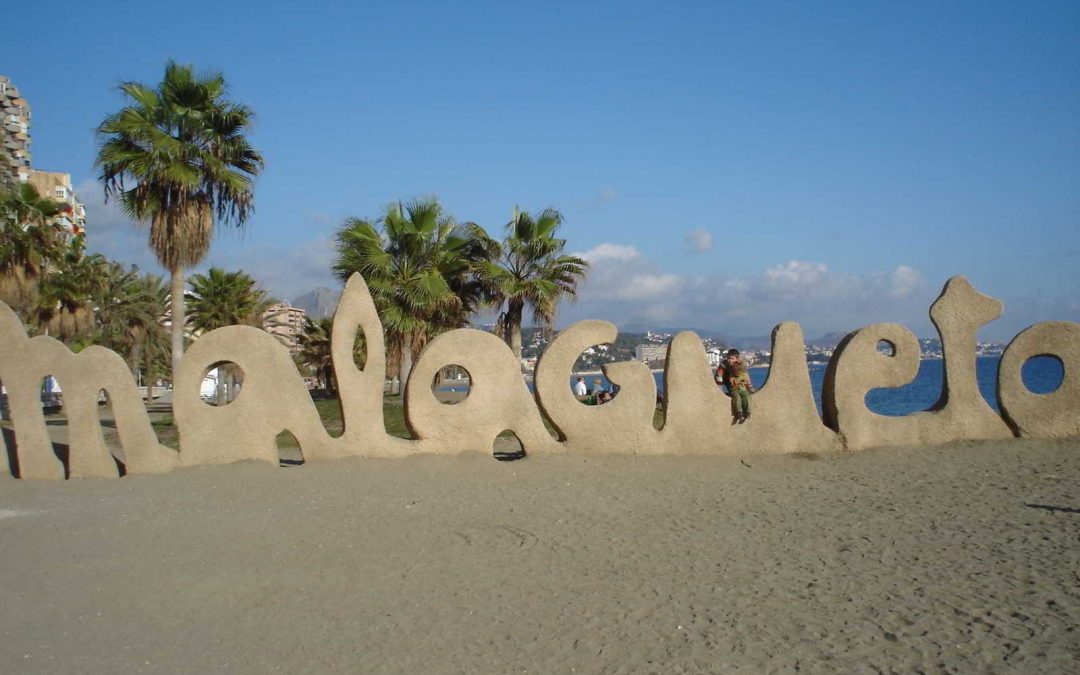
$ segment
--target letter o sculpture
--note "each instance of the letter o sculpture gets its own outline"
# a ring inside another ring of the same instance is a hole
[[[1036,324],[1019,333],[1010,343],[1004,352],[1000,363],[997,384],[997,394],[1005,419],[1022,437],[1057,438],[1080,435],[1080,332],[1080,324],[1072,322],[1051,321]],[[1053,392],[1045,394],[1034,393],[1025,386],[1022,379],[1022,366],[1031,358],[1037,356],[1054,356],[1062,361],[1064,373],[1060,386]]]

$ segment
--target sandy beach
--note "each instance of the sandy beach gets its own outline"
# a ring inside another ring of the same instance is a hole
[[[399,461],[358,459],[280,468],[249,464],[193,468],[166,475],[48,483],[0,479],[0,531],[4,544],[0,592],[0,673],[267,673],[515,673],[1076,672],[1080,648],[1080,442],[1011,442],[874,450],[855,454],[737,459],[548,456],[501,463],[486,457],[420,457]]]

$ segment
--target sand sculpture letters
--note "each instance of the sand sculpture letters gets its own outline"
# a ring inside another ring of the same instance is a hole
[[[421,354],[404,391],[406,420],[414,439],[397,438],[386,433],[382,412],[385,360],[382,326],[364,280],[355,275],[347,284],[334,319],[332,351],[345,431],[336,438],[327,433],[287,349],[268,333],[253,327],[231,326],[201,335],[185,354],[174,382],[173,411],[180,438],[180,451],[159,444],[130,371],[118,354],[94,345],[76,354],[50,336],[28,337],[16,314],[0,302],[0,381],[6,387],[14,432],[0,449],[0,470],[25,478],[116,477],[121,473],[100,429],[98,393],[104,389],[113,408],[126,474],[159,473],[178,467],[253,459],[278,464],[276,435],[287,430],[296,437],[306,461],[358,456],[401,457],[419,453],[491,452],[496,436],[512,430],[527,452],[742,455],[804,451],[820,452],[903,444],[940,444],[960,439],[1080,436],[1080,323],[1046,322],[1029,327],[1011,340],[1001,360],[997,383],[1000,415],[978,394],[974,354],[978,328],[1001,315],[1003,304],[978,292],[961,276],[949,280],[929,312],[941,338],[945,362],[941,398],[932,409],[897,418],[875,414],[866,407],[865,394],[873,388],[902,386],[915,378],[919,363],[919,341],[899,324],[877,323],[850,333],[835,350],[825,375],[822,417],[815,408],[800,326],[789,322],[775,327],[768,380],[755,398],[753,419],[742,425],[730,426],[729,398],[715,385],[700,339],[689,331],[676,336],[669,345],[665,374],[665,424],[654,429],[656,386],[645,364],[629,362],[608,364],[604,374],[621,388],[618,397],[603,406],[584,406],[568,387],[572,365],[585,348],[614,340],[617,327],[604,321],[580,321],[559,334],[540,359],[535,376],[535,395],[524,386],[517,361],[508,347],[492,334],[462,328],[434,338]],[[71,435],[66,466],[53,450],[41,405],[41,381],[50,374],[60,382]],[[233,362],[244,371],[244,385],[236,400],[218,408],[200,399],[200,383],[210,367]],[[1064,378],[1054,393],[1034,394],[1024,386],[1020,371],[1026,360],[1038,355],[1056,356],[1064,366]],[[430,386],[436,372],[454,363],[470,373],[470,394],[456,406],[439,403]],[[352,345],[358,330],[367,338],[367,359],[362,370],[352,360]],[[892,344],[892,355],[877,351],[880,340]]]

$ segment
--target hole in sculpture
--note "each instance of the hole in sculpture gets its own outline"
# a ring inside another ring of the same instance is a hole
[[[619,351],[613,343],[603,343],[586,348],[579,356],[571,370],[570,388],[582,404],[595,405],[600,400],[599,393],[604,390],[613,396],[618,390],[601,374],[603,366],[621,360],[629,360],[633,356]],[[666,355],[666,345],[656,345],[656,353],[649,352],[643,356],[650,367],[662,366],[662,362]],[[585,393],[581,394],[579,379],[583,381]],[[648,362],[649,357],[658,357],[659,361]]]
[[[1034,394],[1049,394],[1059,390],[1064,378],[1064,363],[1058,356],[1047,354],[1042,354],[1028,358],[1022,366],[1021,371],[1022,380],[1025,387]]]
[[[454,364],[450,364],[437,371],[433,379],[431,386],[432,391],[438,401],[447,405],[451,405],[459,403],[467,398],[471,389],[471,375],[464,367]]]
[[[864,395],[865,406],[873,413],[893,417],[901,417],[917,412],[932,410],[941,401],[942,387],[944,379],[944,361],[940,358],[920,358],[916,377],[909,383],[896,387],[873,388]],[[881,345],[887,345],[893,350],[891,356],[896,356],[895,344],[887,340],[879,340],[878,347],[881,352]]]
[[[126,459],[120,437],[111,398],[106,389],[100,389],[97,394],[98,414],[99,426],[105,444],[117,465],[120,477],[126,475]]]
[[[204,372],[200,387],[200,399],[209,405],[221,406],[226,405],[236,399],[242,387],[244,376],[243,370],[236,363],[230,362],[220,362],[212,365]]]
[[[0,451],[6,451],[10,474],[15,477],[19,477],[18,457],[16,447],[14,432],[10,427],[6,426],[0,428],[0,434],[2,434],[3,445],[0,445]],[[11,416],[8,404],[8,397],[6,388],[0,379],[0,420],[10,421]]]
[[[879,353],[889,357],[896,357],[896,348],[894,343],[888,340],[882,339],[877,342],[876,348]]]
[[[572,376],[570,386],[580,404],[589,406],[600,405],[612,401],[619,392],[619,388],[602,374],[593,374],[588,376],[576,375]],[[583,388],[585,393],[581,394]]]
[[[4,386],[3,380],[0,378],[0,420],[4,420],[6,421],[11,419],[11,417],[8,405],[8,398],[6,386]]]
[[[353,343],[353,350],[352,354],[354,363],[357,369],[361,370],[365,369],[367,357],[367,349],[366,340],[363,332],[358,326]]]
[[[279,433],[275,439],[278,450],[279,460],[279,466],[285,467],[302,465],[305,461],[299,443],[294,434],[287,430]]]
[[[496,437],[493,446],[493,456],[500,461],[512,461],[524,458],[526,454],[523,446],[520,440],[514,432],[510,430],[505,430]]]
[[[45,376],[42,380],[40,391],[40,403],[50,438],[54,437],[53,429],[60,427],[66,428],[69,422],[63,410],[63,394],[61,384],[52,374]],[[70,451],[69,444],[52,441],[52,446],[54,453],[64,466],[65,478],[70,477],[69,458]]]
[[[627,360],[633,356],[627,353],[620,357],[615,345],[611,343],[603,343],[586,348],[579,356],[572,368],[573,373],[584,373],[599,372],[604,365],[620,360]],[[647,362],[652,356],[662,361],[666,355],[667,345],[655,345],[659,348],[655,352],[649,352],[642,357]]]

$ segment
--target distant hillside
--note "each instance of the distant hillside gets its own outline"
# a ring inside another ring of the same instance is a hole
[[[727,346],[746,351],[769,350],[772,345],[771,335],[765,335],[761,336],[754,336],[737,338],[733,338],[727,341]]]
[[[340,293],[324,287],[319,287],[290,301],[293,306],[303,309],[314,319],[318,319],[331,317],[336,309],[340,297]]]
[[[640,323],[620,324],[619,330],[628,334],[638,334],[643,335],[647,332],[675,335],[684,331],[690,331],[695,333],[702,338],[711,338],[726,344],[731,338],[724,334],[714,330],[689,327],[656,327]]]
[[[809,342],[809,346],[832,349],[845,337],[849,334],[850,331],[835,331],[829,333]]]

